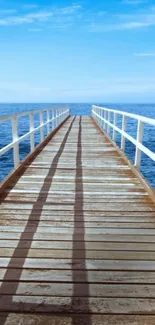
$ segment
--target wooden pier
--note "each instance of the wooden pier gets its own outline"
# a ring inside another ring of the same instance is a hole
[[[155,199],[154,192],[137,170],[109,138],[89,116],[70,117],[40,145],[1,186],[0,233],[0,293],[0,325],[128,325],[155,325]]]

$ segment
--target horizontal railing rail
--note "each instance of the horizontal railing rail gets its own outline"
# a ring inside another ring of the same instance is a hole
[[[135,145],[136,149],[135,156],[135,166],[140,169],[141,163],[141,153],[144,153],[155,162],[155,153],[153,152],[145,146],[143,145],[144,129],[144,124],[148,124],[154,126],[155,126],[155,119],[153,119],[138,115],[122,111],[110,109],[93,105],[92,108],[92,115],[99,125],[104,129],[106,133],[110,136],[110,131],[112,127],[113,131],[112,139],[116,142],[116,132],[120,133],[121,135],[121,149],[125,151],[125,139],[129,140],[131,142]],[[127,118],[131,118],[137,120],[138,124],[137,129],[137,138],[135,139],[130,135],[126,132]],[[118,116],[119,115],[123,116],[122,117],[122,127],[120,128],[117,126]],[[113,114],[113,119],[112,117]]]
[[[63,122],[69,115],[69,107],[62,107],[58,108],[51,108],[40,110],[29,111],[17,114],[5,116],[0,117],[0,123],[2,123],[10,120],[12,125],[12,142],[0,149],[0,156],[4,155],[8,151],[13,148],[13,152],[14,168],[17,168],[20,162],[19,148],[19,144],[23,141],[29,137],[30,137],[30,148],[31,152],[33,152],[35,148],[35,138],[34,138],[36,131],[37,133],[40,129],[40,144],[44,139],[44,131],[45,125],[47,128],[47,135]],[[23,116],[28,116],[29,118],[29,131],[25,134],[21,136],[18,135],[18,128],[19,124],[18,119],[21,117],[25,117]],[[39,126],[35,127],[34,126],[34,115],[39,113],[40,116],[39,121]],[[51,130],[50,128],[50,124],[52,125]],[[44,122],[44,116],[46,120]],[[50,115],[52,115],[51,119]]]

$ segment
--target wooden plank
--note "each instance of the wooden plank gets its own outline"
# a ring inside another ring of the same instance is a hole
[[[68,297],[72,297],[74,293],[74,283],[60,283],[38,282],[20,282],[22,283],[14,282],[8,282],[5,286],[5,291],[3,288],[1,294],[4,295],[9,295],[14,294],[14,286],[18,287],[17,288],[15,295],[30,296],[53,296]],[[131,284],[89,284],[89,297],[114,297],[119,298],[117,297],[140,298],[155,298],[155,285]],[[76,283],[76,297],[85,297],[87,290],[87,284],[83,283]],[[0,282],[0,286],[3,284]]]
[[[117,251],[115,252],[124,251],[132,251],[130,252],[136,251],[137,253],[141,251],[144,252],[148,252],[148,254],[155,251],[155,245],[154,243],[150,243],[126,242],[94,242],[81,242],[79,241],[77,246],[77,250],[83,250],[85,246],[85,250],[106,251]],[[23,240],[21,241],[20,242],[20,249],[28,248],[35,249],[55,249],[68,250],[72,250],[73,248],[73,242],[71,241],[50,241],[44,240],[40,241],[40,240],[35,241],[34,239],[32,243],[28,240]],[[0,248],[15,248],[18,246],[19,242],[18,240],[11,240],[1,239],[0,242]]]
[[[155,193],[154,188],[152,188],[148,182],[140,172],[126,156],[124,152],[121,150],[120,149],[112,139],[101,129],[99,125],[98,126],[103,134],[106,135],[107,140],[109,140],[109,141],[117,151],[118,154],[123,158],[125,163],[127,163],[130,168],[131,169],[133,173],[141,183],[144,187],[147,192],[150,196],[150,197],[155,204]]]
[[[103,222],[86,222],[85,220],[85,227],[94,229],[97,228],[101,229],[104,228],[114,228],[141,229],[146,229],[144,228],[150,229],[154,229],[155,225],[155,221],[153,222],[148,222],[150,223],[145,222],[139,223],[141,222],[133,222],[135,223],[129,222],[130,223],[125,222],[121,223],[122,222],[115,223],[117,222],[109,222],[111,223]],[[56,222],[52,220],[53,221],[44,221],[37,219],[38,220],[29,222],[29,227],[32,227],[36,225],[36,223],[41,227],[49,227],[56,228],[61,230],[61,228],[73,228],[75,227],[76,229],[81,228],[83,229],[83,224],[82,220],[80,221],[73,222],[65,221]],[[17,230],[19,226],[24,226],[24,228],[27,224],[27,220],[16,220],[18,221],[12,220],[0,220],[0,226],[9,226],[13,227],[17,226]]]
[[[21,314],[11,313],[7,314],[3,313],[0,313],[0,322],[2,323],[5,318],[6,322],[5,325],[25,325],[29,324],[34,325],[65,325],[72,325],[74,320],[74,322],[78,325],[78,324],[87,325],[90,323],[90,319],[89,315],[82,314],[78,315],[79,314],[65,315],[54,315],[32,314],[26,314],[19,313]],[[154,325],[155,323],[155,316],[141,315],[91,315],[91,325],[127,325]]]
[[[83,256],[85,256],[85,259],[106,260],[136,260],[136,261],[140,260],[151,261],[155,261],[155,253],[152,251],[130,251],[122,250],[123,251],[109,250],[106,251],[102,250],[88,250],[78,249],[76,252],[76,259],[83,259]],[[73,253],[73,251],[68,249],[65,250],[61,249],[51,249],[47,246],[45,246],[49,248],[43,249],[29,249],[28,254],[27,252],[27,248],[19,248],[15,250],[14,248],[1,248],[1,257],[11,257],[13,254],[17,257],[21,258],[25,256],[29,258],[35,258],[33,259],[42,258],[63,259],[72,259]],[[135,250],[136,250],[136,243],[135,245]]]
[[[107,208],[110,203],[112,207],[114,204],[117,208],[119,202],[119,205],[120,203],[122,207],[126,205],[128,211],[134,212],[133,209],[135,206],[135,210],[140,211],[146,211],[150,212],[145,208],[148,207],[153,207],[147,200],[147,203],[143,202],[141,198],[137,198],[137,205],[135,202],[135,197],[134,199],[130,199],[122,198],[117,200],[117,198],[112,199],[107,201],[106,197],[102,198],[98,196],[97,195],[93,197],[93,196],[86,194],[88,195],[84,195],[83,201],[84,205],[88,203],[88,204],[92,203],[92,207],[97,204],[100,206],[104,204],[107,204]],[[57,196],[51,195],[53,194],[48,195],[47,200],[46,198],[46,203],[51,204],[51,205],[58,204],[62,206],[63,204],[68,205],[74,205],[75,201],[75,193],[71,193],[73,195],[69,194],[64,195],[60,194]],[[32,203],[32,204],[36,203],[39,194],[33,193],[24,193],[20,194],[20,192],[18,198],[18,203],[22,202],[23,203]],[[9,193],[5,199],[4,202],[13,203],[17,201],[16,198],[17,196],[14,192],[13,194]],[[42,197],[46,197],[48,193],[42,193]],[[129,207],[132,206],[132,209]],[[80,201],[76,201],[79,202],[80,204]],[[106,210],[108,213],[107,209]]]
[[[120,271],[88,270],[87,273],[87,279],[88,283],[109,284],[137,284],[135,285],[144,284],[142,285],[148,284],[155,285],[155,271]],[[72,270],[67,270],[61,269],[63,270],[41,269],[36,269],[30,268],[32,269],[22,269],[22,271],[19,283],[23,281],[30,282],[40,282],[44,283],[45,281],[50,282],[63,283],[67,282],[68,283],[73,283],[73,275]],[[7,273],[7,276],[5,276],[7,269],[5,268],[0,268],[0,279],[1,281],[5,279],[4,284],[10,281],[17,281],[19,274],[19,270],[11,267]],[[86,283],[85,270],[74,270],[74,283]]]
[[[93,203],[91,204],[84,204],[84,207],[83,207],[85,211],[91,210],[93,214],[93,211],[114,212],[119,212],[117,211],[124,212],[136,212],[136,211],[140,213],[141,212],[155,212],[155,207],[150,205],[151,206],[134,206],[130,205],[128,206],[119,204],[115,204],[110,206],[110,204],[108,205],[104,205],[104,209],[102,210],[101,206],[103,206],[103,203],[100,207],[98,204]],[[45,205],[47,210],[54,211],[60,210],[65,211],[70,211],[68,210],[74,211],[74,204],[54,204],[54,201],[53,204],[49,204],[51,203]],[[26,209],[31,209],[33,208],[33,204],[30,204],[26,206],[28,207],[19,204],[15,204],[15,202],[11,202],[9,203],[3,203],[2,206],[1,213],[5,212],[5,209],[12,209],[16,208],[17,210]],[[76,211],[81,211],[81,209],[80,205],[81,204],[77,205]],[[36,209],[36,211],[40,209],[41,204],[39,202],[38,205]],[[78,194],[81,195],[81,193]]]
[[[42,143],[37,146],[33,152],[27,155],[27,156],[22,162],[14,171],[10,173],[6,179],[0,184],[0,193],[2,194],[6,188],[19,174],[20,172],[22,175],[24,168],[25,170],[25,165],[31,162],[34,158],[47,144],[56,133],[63,125],[68,119],[70,117],[68,117],[46,137]]]
[[[118,183],[125,184],[140,184],[140,182],[135,178],[123,177],[118,175],[117,177],[106,176],[102,177],[89,175],[89,177],[87,176],[79,177],[75,177],[75,175],[66,175],[65,172],[63,176],[57,174],[53,177],[53,181],[56,183],[61,183],[62,181],[66,183],[67,182],[83,181],[85,183],[98,183],[98,181],[101,185],[103,183],[118,184]],[[26,176],[25,174],[19,179],[18,184],[28,184],[32,182],[38,183],[42,183],[45,179],[45,177],[39,175],[37,176],[34,175],[30,176]],[[46,182],[50,182],[51,180],[51,178],[49,176],[46,180]],[[13,186],[17,183],[13,182],[9,184]]]
[[[85,240],[89,242],[124,242],[128,243],[129,242],[133,242],[138,243],[136,242],[143,243],[155,243],[155,236],[153,235],[124,235],[104,234],[106,235],[100,234],[85,234]],[[57,233],[59,234],[51,233],[42,233],[38,232],[33,235],[33,240],[40,240],[44,241],[48,240],[57,241],[73,241],[73,235],[74,234]],[[0,240],[3,239],[14,239],[16,240],[21,238],[21,232],[11,232],[3,231],[5,232],[0,232]],[[22,234],[22,238],[21,241],[24,240],[32,240],[32,236],[33,232],[24,232],[24,234]],[[74,239],[74,241],[83,241],[83,234],[76,234],[76,236]]]
[[[3,295],[5,296],[1,296],[0,307],[1,311],[25,312],[29,312],[58,313],[82,313],[115,314],[135,314],[135,313],[144,315],[145,314],[155,315],[155,299],[129,298],[96,298],[74,297],[72,304],[72,298],[68,297],[62,297],[30,296],[14,296],[13,304],[9,296]]]
[[[110,211],[106,212],[101,210],[99,211],[83,211],[81,214],[80,210],[76,217],[80,218],[91,218],[88,220],[98,220],[95,218],[99,218],[101,220],[105,220],[105,217],[109,218],[110,217],[114,217],[127,218],[127,222],[134,217],[139,219],[140,217],[142,223],[143,218],[148,217],[150,217],[151,220],[155,220],[155,213],[151,211],[143,211],[139,212],[135,211],[129,212],[128,211],[122,212],[117,211],[111,212]],[[51,220],[48,218],[69,218],[70,221],[72,217],[73,219],[75,211],[71,210],[73,211],[67,210],[69,211],[62,210],[50,211],[50,209],[46,209],[46,205],[42,210],[37,209],[33,211],[33,217],[38,219],[39,218],[47,218],[47,220]],[[24,205],[23,209],[19,211],[18,209],[7,209],[0,212],[0,218],[2,219],[4,215],[10,218],[17,216],[18,220],[21,215],[21,220],[23,216],[27,216],[28,217],[31,213],[31,209],[24,209]]]
[[[8,185],[5,193],[6,197],[1,201],[0,220],[0,284],[1,288],[0,313],[0,323],[5,324],[10,320],[10,313],[31,312],[31,322],[43,324],[88,324],[95,325],[104,324],[139,325],[154,324],[154,316],[145,316],[150,314],[155,315],[155,223],[155,205],[140,179],[134,174],[132,169],[113,145],[92,123],[91,119],[87,117],[78,118],[68,120],[65,124],[29,165],[25,165],[25,169],[21,177],[15,176]],[[14,320],[14,324],[26,325],[30,322],[27,315],[11,314]],[[35,312],[41,312],[45,318],[35,318]],[[53,315],[58,312],[61,317]],[[2,314],[3,310],[9,313]],[[118,316],[111,314],[123,314]]]
[[[122,183],[110,182],[102,183],[84,182],[83,180],[83,190],[85,191],[94,190],[94,186],[97,191],[100,190],[105,190],[107,187],[110,191],[111,189],[113,190],[117,189],[119,191],[128,190],[144,192],[144,190],[141,184],[136,184],[133,182],[124,183],[122,187]],[[61,184],[61,190],[64,190],[65,185],[67,185],[68,190],[74,190],[75,188],[75,182],[65,182],[61,181],[63,182],[52,182],[51,187],[52,189],[53,187],[56,191],[59,190]],[[13,192],[15,192],[15,190],[20,190],[27,189],[27,183],[17,183],[14,187],[12,191]],[[41,189],[43,183],[39,182],[41,183],[32,182],[34,183],[31,183],[31,189]],[[10,190],[11,190],[12,186],[11,185],[7,188]],[[44,182],[47,184],[50,186],[50,182]]]
[[[32,258],[25,258],[25,260],[23,268],[27,268],[32,269],[30,268],[38,269],[42,268],[43,269],[56,269],[54,270],[60,269],[85,270],[117,270],[128,271],[126,270],[135,271],[155,271],[155,261],[129,260],[107,260],[87,259],[86,258],[85,263],[83,263],[83,259],[74,259],[74,264],[72,263],[72,259],[64,259],[36,258],[38,259]],[[11,268],[22,268],[23,263],[23,259],[21,258],[12,258],[11,261]],[[0,267],[2,267],[6,268],[6,267],[10,268],[9,261],[10,263],[10,258],[2,258],[1,256],[0,261]]]
[[[90,228],[90,227],[85,229],[85,235],[112,235],[133,235],[140,236],[138,235],[151,236],[155,236],[155,229],[147,228],[143,229],[135,228],[111,228]],[[1,226],[0,224],[0,232],[8,232],[23,233],[21,232],[28,233],[35,233],[33,232],[44,234],[46,233],[52,236],[52,234],[60,234],[73,235],[74,233],[74,228],[47,227],[39,226],[38,225],[37,230],[35,226],[26,226],[28,227],[20,226]],[[82,227],[80,228],[76,228],[76,234],[83,234],[83,229]],[[47,232],[48,229],[48,233]]]
[[[104,226],[104,223],[107,223],[113,225],[113,223],[122,224],[131,223],[132,225],[137,224],[137,226],[142,224],[149,223],[147,224],[153,223],[152,227],[154,226],[155,222],[155,218],[152,216],[135,217],[133,216],[129,217],[121,216],[108,217],[100,216],[96,217],[86,216],[83,219],[83,216],[78,216],[78,221],[76,221],[76,223],[80,222],[84,220],[85,224],[87,224],[87,226],[95,225],[96,224]],[[51,225],[49,224],[60,226],[64,223],[64,227],[67,224],[72,224],[74,219],[72,215],[71,216],[59,215],[60,216],[52,215],[44,215],[38,216],[38,214],[34,214],[31,218],[31,222],[39,221],[42,222],[42,226],[45,223]],[[4,214],[0,215],[0,224],[4,224],[6,221],[6,224],[10,222],[10,225],[13,221],[15,222],[19,222],[18,225],[23,221],[28,221],[30,213],[26,215],[20,214],[22,215],[12,214],[12,211],[11,214]]]

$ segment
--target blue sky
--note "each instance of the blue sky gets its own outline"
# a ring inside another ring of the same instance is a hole
[[[155,102],[155,0],[109,0],[99,1],[89,0],[73,2],[64,0],[50,1],[37,0],[33,2],[16,0],[4,1],[0,0],[0,102],[129,102]]]

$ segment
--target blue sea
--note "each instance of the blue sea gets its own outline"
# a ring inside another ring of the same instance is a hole
[[[97,103],[96,105],[115,109],[132,113],[145,116],[151,118],[155,119],[155,104],[115,104]],[[66,105],[67,104],[53,104],[48,103],[44,104],[0,104],[0,116],[8,115],[12,114],[19,113],[26,111],[37,110],[49,108]],[[142,154],[141,171],[153,187],[155,187],[155,163],[149,158],[144,154]],[[0,157],[0,182],[10,173],[13,168],[13,154],[11,149],[10,151]],[[11,122],[7,121],[7,122],[0,123],[0,149],[12,141]],[[144,139],[143,144],[155,153],[155,127],[147,124],[144,128]],[[71,115],[91,115],[91,108],[92,104],[80,103],[82,104],[73,104],[69,104],[70,110]],[[19,120],[19,128],[18,132],[19,136],[25,134],[29,129],[28,117],[21,117]],[[20,159],[25,158],[30,151],[30,143],[29,138],[20,144]],[[135,138],[136,138],[136,134],[137,122],[133,119],[128,118],[127,123],[127,132]],[[135,152],[135,148],[133,144],[126,140],[126,146],[125,150],[126,154],[133,163],[134,160]],[[40,134],[38,131],[35,136],[35,144],[37,145],[40,141]],[[35,127],[39,125],[39,114],[35,114]],[[116,142],[120,147],[120,136],[118,133]],[[120,127],[122,122],[120,117],[118,120],[118,126]],[[45,137],[47,132],[45,127]]]

